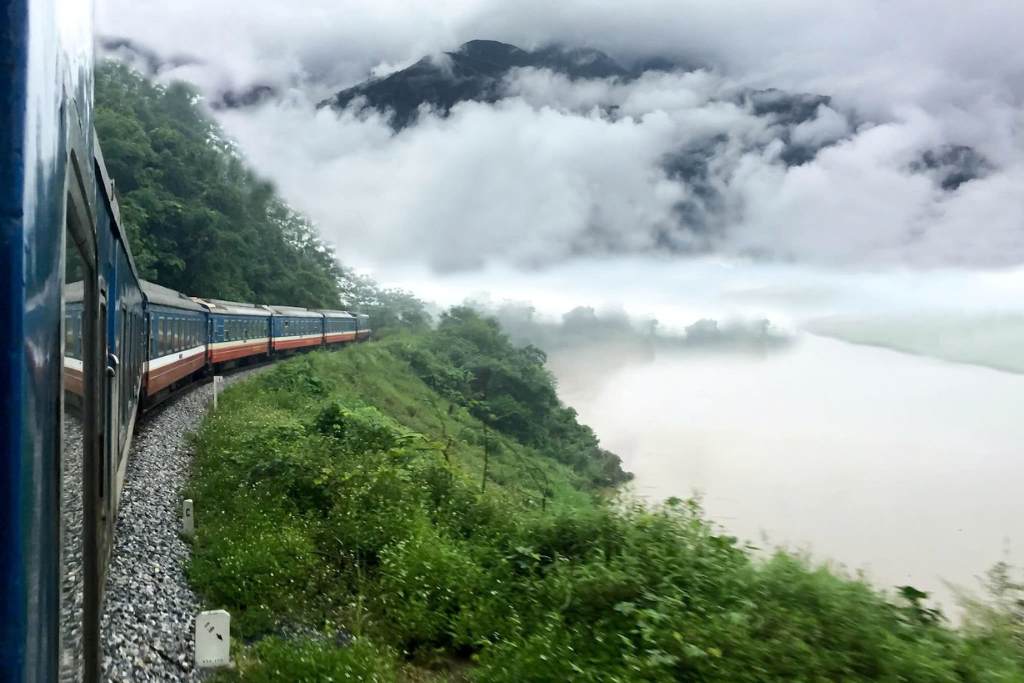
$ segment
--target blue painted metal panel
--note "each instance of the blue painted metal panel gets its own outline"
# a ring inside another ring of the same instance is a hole
[[[27,586],[25,548],[27,528],[25,502],[22,495],[23,466],[21,442],[23,411],[24,356],[22,351],[24,303],[22,251],[25,237],[23,190],[25,186],[25,147],[26,89],[28,49],[28,8],[26,2],[3,0],[0,4],[0,67],[6,87],[0,91],[0,164],[0,327],[5,333],[0,336],[0,449],[0,584],[9,598],[0,601],[0,680],[16,680],[24,672],[27,650],[28,606],[24,597]]]
[[[59,586],[59,514],[58,507],[60,370],[63,224],[64,193],[68,154],[74,148],[86,162],[85,177],[91,175],[91,105],[92,41],[91,6],[88,2],[62,4],[67,13],[57,17],[55,0],[0,0],[0,185],[0,326],[0,438],[3,442],[0,454],[0,569],[0,680],[51,680],[57,677]]]

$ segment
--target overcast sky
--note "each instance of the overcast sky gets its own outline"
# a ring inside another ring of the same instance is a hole
[[[631,2],[448,0],[258,2],[254,0],[99,0],[97,22],[102,35],[129,37],[167,57],[188,56],[190,61],[159,76],[192,80],[212,97],[224,90],[270,83],[283,97],[258,107],[217,115],[259,171],[268,175],[292,204],[312,217],[346,262],[437,295],[476,286],[513,299],[534,297],[536,281],[611,305],[627,305],[619,284],[628,280],[632,306],[652,292],[671,301],[683,273],[741,272],[699,305],[719,305],[735,289],[794,293],[790,306],[798,311],[815,292],[844,290],[843,301],[870,280],[880,306],[911,277],[920,291],[939,292],[956,280],[963,304],[990,305],[995,270],[1008,297],[1020,301],[1024,250],[1024,50],[1019,49],[1024,4],[1017,2],[854,1],[780,0],[773,2],[638,0]],[[697,73],[649,74],[635,82],[573,82],[547,71],[517,71],[506,82],[507,99],[497,104],[463,103],[446,118],[429,115],[396,135],[383,117],[315,110],[314,103],[334,91],[478,37],[532,47],[552,42],[603,49],[622,62],[660,55],[708,65]],[[744,87],[773,87],[834,97],[811,121],[784,129],[727,99]],[[724,138],[709,154],[709,181],[719,199],[700,213],[700,227],[679,219],[678,206],[698,199],[695,188],[665,172],[664,155]],[[984,161],[985,174],[951,191],[942,189],[939,178],[915,169],[923,154],[953,145],[970,145]],[[779,159],[781,134],[824,148],[809,163],[789,167]],[[616,272],[617,281],[592,276],[601,272]],[[699,259],[681,252],[704,251]]]

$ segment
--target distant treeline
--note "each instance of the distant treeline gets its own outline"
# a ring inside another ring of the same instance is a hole
[[[784,348],[793,340],[789,335],[766,319],[716,321],[712,319],[700,319],[678,331],[661,327],[656,319],[632,318],[623,311],[597,311],[592,307],[579,306],[563,314],[560,321],[545,319],[530,305],[513,303],[492,304],[488,302],[469,301],[467,305],[496,319],[516,345],[532,344],[550,353],[597,344],[631,345],[670,350],[713,351],[745,351],[758,352]]]

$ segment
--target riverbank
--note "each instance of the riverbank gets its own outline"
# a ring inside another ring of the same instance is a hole
[[[951,617],[959,611],[951,584],[973,591],[980,589],[978,578],[1000,560],[1024,565],[1018,546],[1024,535],[1024,505],[1017,489],[1024,472],[1019,456],[1024,430],[1017,407],[1024,404],[1024,376],[1006,373],[802,334],[788,350],[771,354],[660,354],[651,358],[614,368],[598,377],[575,374],[580,354],[551,360],[564,395],[636,476],[632,491],[650,502],[700,493],[710,518],[735,535],[769,549],[780,544],[867,574],[876,585],[890,589],[909,584],[931,594]]]
[[[449,384],[447,396],[422,379],[424,359],[410,351],[433,349],[435,340],[393,339],[332,354],[313,354],[289,361],[227,392],[199,435],[191,494],[199,525],[189,577],[206,606],[231,610],[239,642],[237,675],[252,680],[361,677],[365,680],[668,680],[743,681],[904,679],[925,681],[982,680],[982,672],[1000,673],[1010,679],[1024,675],[1024,659],[999,629],[957,633],[945,627],[915,600],[892,603],[870,586],[781,552],[763,560],[707,522],[696,505],[675,501],[652,507],[608,505],[598,493],[601,469],[530,445],[495,427],[494,415],[475,416]],[[446,347],[459,347],[453,369],[494,367],[494,339],[467,334],[445,339]]]

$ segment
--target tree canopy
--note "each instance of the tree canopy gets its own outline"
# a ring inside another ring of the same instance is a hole
[[[555,379],[545,365],[547,358],[542,350],[532,345],[516,346],[502,330],[496,319],[484,316],[464,305],[441,314],[436,333],[410,338],[402,349],[414,372],[443,397],[468,409],[472,415],[488,426],[574,469],[596,486],[615,485],[632,476],[623,471],[618,456],[601,448],[593,429],[579,423],[576,411],[562,403],[557,395]]]
[[[95,92],[95,124],[108,171],[115,181],[122,217],[141,276],[189,294],[246,301],[317,307],[341,307],[341,268],[332,250],[320,238],[314,225],[277,196],[273,186],[250,169],[210,116],[203,110],[197,91],[187,84],[156,85],[123,64],[109,61],[97,66]]]

